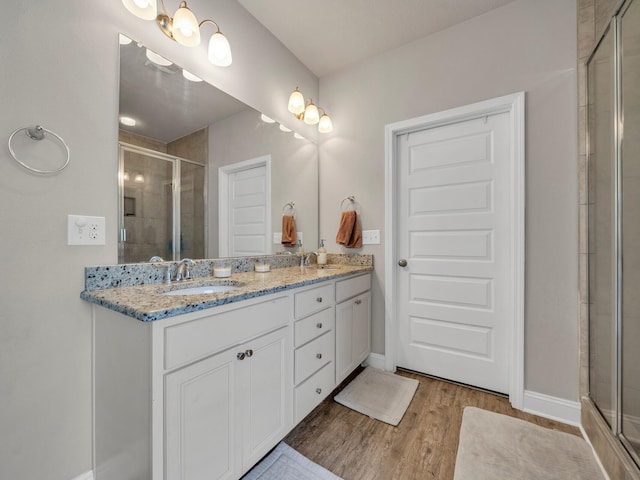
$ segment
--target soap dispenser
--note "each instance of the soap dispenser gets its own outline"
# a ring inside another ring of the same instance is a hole
[[[298,239],[297,248],[298,246],[296,254],[304,255],[304,249],[302,245],[302,241]]]
[[[317,251],[317,264],[320,265],[325,265],[327,262],[327,254],[326,249],[324,246],[324,239],[320,239],[320,246]]]

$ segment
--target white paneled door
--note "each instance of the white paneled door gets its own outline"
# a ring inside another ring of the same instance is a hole
[[[509,393],[509,365],[513,316],[512,240],[513,222],[511,193],[512,151],[509,113],[504,112],[413,132],[398,137],[397,256],[397,366],[499,392]]]

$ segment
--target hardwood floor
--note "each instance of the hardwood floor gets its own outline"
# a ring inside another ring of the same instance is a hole
[[[473,406],[523,419],[539,425],[580,436],[579,430],[574,427],[515,410],[510,405],[507,398],[427,377],[410,372],[398,371],[399,375],[417,379],[420,383],[413,400],[400,424],[394,427],[360,414],[334,402],[332,395],[319,406],[284,439],[286,443],[313,461],[319,464],[346,480],[425,480],[429,479],[450,480],[453,475],[463,409],[467,406]]]

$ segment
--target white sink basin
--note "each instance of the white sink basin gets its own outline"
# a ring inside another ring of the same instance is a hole
[[[211,294],[229,291],[234,290],[239,287],[235,285],[206,285],[204,286],[200,286],[190,287],[179,289],[174,290],[163,293],[163,295],[174,296],[194,295]]]

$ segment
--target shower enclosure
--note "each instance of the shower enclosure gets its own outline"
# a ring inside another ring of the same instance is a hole
[[[589,221],[588,225],[589,279],[589,395],[611,430],[612,435],[618,439],[636,463],[640,464],[640,0],[626,1],[611,21],[587,63],[588,83],[588,175]]]
[[[119,143],[119,228],[118,263],[146,262],[153,256],[159,256],[166,260],[178,260],[182,258],[206,258],[206,197],[207,167],[192,161],[141,147]]]

